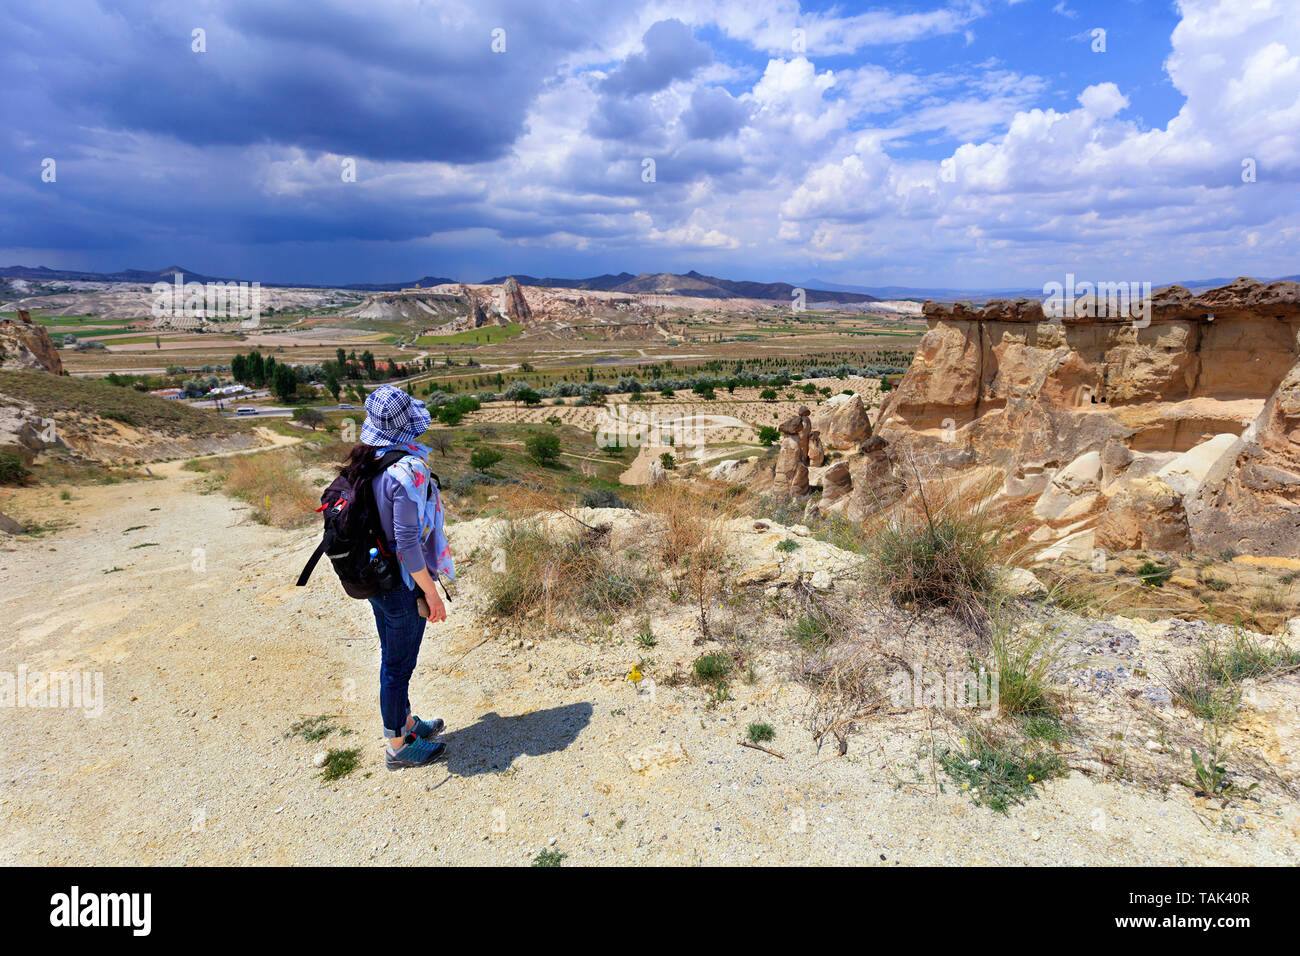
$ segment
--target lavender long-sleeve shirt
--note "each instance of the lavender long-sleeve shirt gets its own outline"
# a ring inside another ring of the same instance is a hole
[[[382,529],[391,549],[397,554],[402,565],[409,575],[429,567],[437,567],[436,555],[431,552],[435,545],[433,533],[422,543],[420,539],[420,515],[418,506],[404,491],[400,483],[386,471],[372,479],[372,487]]]

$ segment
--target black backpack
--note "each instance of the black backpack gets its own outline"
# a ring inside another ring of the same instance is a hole
[[[355,484],[341,473],[322,494],[320,512],[324,512],[324,531],[322,540],[300,574],[296,586],[305,586],[322,555],[327,555],[347,594],[356,600],[374,597],[397,586],[402,580],[396,557],[389,552],[380,521],[371,481],[390,466],[408,455],[407,451],[393,450],[361,469]],[[378,549],[378,559],[372,562],[370,556],[371,548]]]

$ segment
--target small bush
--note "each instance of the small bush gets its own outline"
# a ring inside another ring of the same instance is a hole
[[[348,775],[354,771],[359,764],[360,748],[352,748],[350,749],[332,749],[328,751],[327,759],[321,777],[322,781],[332,781]]]
[[[254,518],[262,523],[281,528],[299,527],[317,520],[315,511],[320,502],[320,494],[304,476],[304,463],[293,448],[213,459],[210,464],[211,480],[224,492],[249,504]]]
[[[16,455],[9,453],[0,453],[0,485],[22,485],[31,477],[31,472]]]
[[[1185,786],[1195,791],[1198,796],[1233,798],[1245,795],[1258,787],[1258,783],[1254,782],[1244,788],[1238,786],[1227,768],[1226,761],[1229,750],[1220,746],[1218,739],[1211,737],[1204,761],[1196,749],[1189,748],[1195,778],[1195,782],[1179,781]]]
[[[1143,583],[1153,587],[1162,587],[1170,578],[1174,572],[1174,567],[1161,565],[1148,560],[1141,565],[1137,573]]]
[[[1068,640],[1066,636],[1040,624],[1019,624],[1000,612],[990,619],[989,638],[993,672],[998,676],[998,704],[1000,712],[1011,715],[1055,716],[1056,708],[1051,677],[1062,665]]]
[[[843,622],[834,614],[825,608],[813,608],[795,619],[788,629],[789,636],[805,650],[812,650],[831,645],[843,631]]]
[[[754,743],[760,743],[770,741],[774,739],[776,735],[774,728],[770,724],[764,723],[749,723],[747,730],[747,734],[750,741]]]
[[[1056,716],[1045,714],[1028,717],[1021,725],[1022,731],[1027,738],[1054,744],[1060,744],[1069,738],[1069,730]]]
[[[759,442],[765,446],[772,446],[779,438],[780,432],[775,426],[763,425],[758,428],[757,437]]]
[[[1167,683],[1174,699],[1196,715],[1213,724],[1223,724],[1234,720],[1241,706],[1240,682],[1249,679],[1261,679],[1300,667],[1300,652],[1279,643],[1271,645],[1238,631],[1227,645],[1217,643],[1204,646],[1192,660],[1173,670]]]
[[[107,409],[102,412],[103,417],[133,427],[138,427],[140,423],[139,418],[131,412],[119,409]]]
[[[729,655],[722,653],[713,653],[700,656],[694,661],[693,668],[698,683],[718,683],[724,681],[733,668],[733,661]]]
[[[295,722],[283,736],[287,739],[294,736],[300,736],[307,741],[312,742],[322,739],[338,728],[329,723],[330,718],[325,715],[305,718]]]
[[[799,550],[801,545],[798,541],[792,538],[785,538],[776,545],[776,550],[789,553]]]
[[[1241,706],[1241,691],[1235,684],[1223,683],[1209,675],[1202,660],[1194,660],[1172,671],[1167,681],[1172,698],[1198,717],[1212,724],[1226,724],[1234,720]]]
[[[608,551],[581,538],[556,535],[531,522],[516,522],[507,527],[493,545],[506,555],[506,569],[486,577],[488,613],[506,617],[528,616],[550,621],[560,615],[583,611],[609,612],[624,609],[636,603],[644,596],[647,586],[645,581],[617,567]]]
[[[1007,519],[998,519],[983,504],[973,504],[989,497],[980,490],[963,489],[936,481],[922,482],[910,497],[896,505],[877,526],[868,548],[870,574],[896,603],[915,606],[919,609],[945,608],[971,620],[983,618],[996,593],[995,567],[1013,527]]]
[[[553,434],[535,433],[528,438],[525,443],[525,448],[529,456],[542,465],[551,465],[559,460],[561,448],[561,443],[559,437]]]
[[[611,489],[602,488],[584,493],[581,498],[581,503],[584,507],[595,508],[618,508],[625,509],[629,507],[627,502]]]
[[[472,469],[482,472],[488,472],[505,457],[498,449],[481,448],[476,450],[471,454],[469,462]]]
[[[458,495],[465,495],[469,493],[476,487],[481,485],[492,486],[500,483],[505,479],[499,479],[489,474],[478,471],[470,471],[457,476],[449,482],[449,490]]]
[[[997,739],[988,729],[971,726],[958,749],[947,749],[938,755],[938,760],[945,773],[969,792],[976,805],[988,807],[996,812],[1006,814],[1012,804],[1023,803],[1025,798],[1037,795],[1034,786],[1052,778],[1066,776],[1067,764],[1059,753],[1030,750],[1022,741]]]

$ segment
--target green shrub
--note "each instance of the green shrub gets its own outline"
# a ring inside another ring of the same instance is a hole
[[[1067,635],[1040,624],[1018,624],[999,610],[990,618],[989,639],[993,671],[998,677],[998,705],[1001,713],[1013,715],[1034,715],[1055,717],[1056,709],[1052,686],[1052,675],[1062,667],[1068,641]]]
[[[967,737],[962,740],[958,748],[948,748],[938,755],[938,761],[947,775],[968,791],[976,804],[1006,815],[1011,804],[1023,803],[1024,799],[1036,795],[1035,785],[1052,778],[1065,776],[1068,771],[1065,759],[1058,753],[1032,749],[1024,741],[996,738],[991,730],[973,725],[966,729]]]
[[[0,453],[0,485],[20,485],[25,483],[30,477],[32,473],[14,453]]]
[[[717,683],[723,681],[731,672],[734,663],[729,655],[722,653],[704,654],[695,660],[693,666],[696,678],[699,683]]]
[[[348,775],[354,771],[359,764],[361,748],[352,748],[350,749],[332,749],[328,751],[327,758],[321,778],[324,781],[332,781]]]
[[[595,508],[621,508],[625,509],[629,507],[628,503],[613,490],[604,488],[600,488],[584,493],[581,499],[581,503],[584,507]]]
[[[777,734],[774,729],[770,724],[764,723],[749,723],[747,730],[747,734],[751,742],[756,743],[760,743],[773,740]]]
[[[1235,719],[1242,702],[1241,682],[1248,679],[1262,679],[1300,666],[1300,650],[1294,650],[1280,643],[1271,645],[1238,630],[1227,646],[1217,643],[1204,646],[1192,660],[1173,670],[1167,683],[1173,698],[1197,716],[1212,724],[1226,724]]]
[[[489,471],[504,459],[504,455],[498,450],[486,448],[475,449],[469,460],[471,468],[477,471],[485,472]]]
[[[559,460],[561,445],[559,437],[553,434],[535,433],[528,438],[525,443],[525,448],[529,456],[540,464],[550,465]]]
[[[1137,573],[1143,583],[1153,587],[1162,587],[1171,577],[1175,569],[1174,567],[1161,565],[1151,561],[1147,561],[1142,564]]]
[[[938,514],[922,521],[892,520],[882,524],[872,550],[872,563],[875,576],[896,602],[925,608],[946,607],[959,609],[981,604],[991,595],[994,585],[993,562],[998,542],[987,534],[990,530],[983,520],[956,514]]]
[[[787,631],[790,637],[803,648],[810,650],[830,645],[843,631],[844,625],[838,616],[825,609],[814,608],[796,618]]]

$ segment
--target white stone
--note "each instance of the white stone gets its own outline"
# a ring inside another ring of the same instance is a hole
[[[1046,589],[1039,579],[1028,569],[1014,567],[1001,568],[999,575],[999,584],[1004,591],[1016,597],[1034,597],[1045,593]]]
[[[1071,519],[1083,514],[1095,503],[1099,492],[1102,469],[1100,453],[1094,451],[1083,454],[1055,474],[1033,508],[1033,516],[1046,520]]]
[[[665,766],[685,759],[685,754],[680,743],[676,741],[669,741],[651,745],[639,751],[627,753],[626,758],[630,768],[635,772],[640,773],[657,766]]]
[[[1232,466],[1245,443],[1237,436],[1230,433],[1222,433],[1197,445],[1180,455],[1157,472],[1158,476],[1177,493],[1186,497],[1194,494],[1205,482],[1213,480]]]

